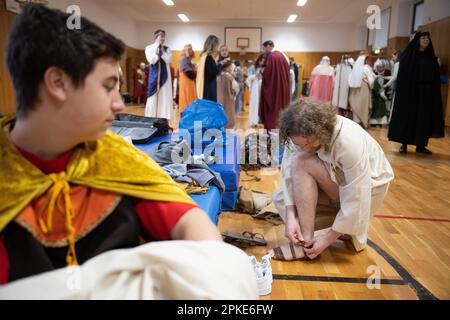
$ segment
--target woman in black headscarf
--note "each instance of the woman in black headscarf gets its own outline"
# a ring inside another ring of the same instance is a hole
[[[444,124],[440,85],[440,77],[439,66],[430,37],[429,32],[417,32],[400,58],[400,63],[397,81],[396,95],[388,135],[389,140],[402,143],[399,153],[406,153],[408,144],[416,145],[416,152],[427,154],[432,154],[432,152],[426,148],[430,137],[444,137]]]

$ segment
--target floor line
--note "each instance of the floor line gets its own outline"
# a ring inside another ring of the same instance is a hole
[[[439,222],[450,222],[450,219],[441,218],[425,217],[416,217],[408,216],[384,215],[374,215],[374,217],[379,218],[387,219],[412,220],[426,221]]]
[[[366,278],[342,277],[315,276],[295,275],[273,274],[273,279],[278,280],[304,281],[330,282],[347,283],[367,283],[368,279]],[[409,284],[402,279],[380,279],[380,284],[393,285],[405,285]]]
[[[369,238],[367,244],[371,247],[387,261],[396,271],[403,279],[416,293],[420,301],[421,300],[440,300],[435,296],[419,282],[403,267],[390,255],[372,241]]]

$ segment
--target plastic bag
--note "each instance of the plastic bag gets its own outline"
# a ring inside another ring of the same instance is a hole
[[[184,111],[182,112],[180,121],[179,126],[180,129],[186,129],[193,134],[194,130],[194,122],[201,122],[202,131],[204,132],[209,129],[223,129],[226,124],[227,124],[228,120],[222,105],[212,101],[201,99],[197,99],[186,107]]]
[[[226,143],[226,133],[224,128],[228,121],[227,117],[222,105],[212,101],[201,99],[197,99],[186,107],[186,109],[182,112],[179,124],[180,134],[185,140],[190,140],[192,149],[197,149],[197,146],[202,146],[202,149],[209,147],[208,149],[215,148],[223,148]],[[186,135],[191,136],[187,139]],[[197,140],[201,139],[201,143]]]

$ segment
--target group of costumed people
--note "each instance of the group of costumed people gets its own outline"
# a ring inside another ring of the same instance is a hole
[[[444,124],[440,86],[440,67],[428,32],[417,32],[408,46],[401,54],[397,51],[393,53],[391,61],[379,57],[373,64],[372,58],[365,54],[360,55],[355,62],[349,55],[344,55],[340,63],[334,68],[330,66],[330,61],[329,57],[323,57],[321,63],[313,69],[310,80],[310,91],[309,96],[319,101],[330,103],[339,109],[340,114],[347,115],[363,127],[389,125],[388,139],[401,143],[400,153],[406,153],[408,144],[415,145],[417,153],[432,154],[427,148],[429,137],[444,137]]]
[[[244,89],[244,75],[239,61],[232,62],[226,46],[219,47],[219,38],[213,35],[209,35],[205,42],[196,67],[193,63],[194,53],[191,44],[184,47],[179,67],[179,93],[178,106],[180,112],[197,98],[218,102],[223,106],[228,119],[227,128],[233,128],[236,115],[241,109],[241,102]],[[251,90],[250,97],[250,121],[253,126],[261,122],[267,130],[276,129],[280,111],[288,106],[298,89],[298,66],[291,62],[282,52],[274,50],[274,45],[272,41],[266,41],[263,45],[262,54],[257,60],[255,65],[249,73],[247,84]],[[155,33],[155,41],[144,50],[149,63],[148,96],[146,103],[145,116],[171,119],[173,115],[173,100],[170,69],[169,65],[172,60],[171,50],[165,45],[165,32],[158,29]],[[291,68],[296,70],[295,78]]]

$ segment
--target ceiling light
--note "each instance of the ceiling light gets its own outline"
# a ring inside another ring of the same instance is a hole
[[[297,6],[304,6],[307,2],[307,0],[300,0],[297,2]]]
[[[184,22],[188,22],[190,21],[188,17],[184,14],[178,14],[178,16],[180,19],[181,20]]]
[[[171,0],[163,0],[164,3],[168,6],[174,6],[174,2]]]
[[[297,17],[297,15],[295,14],[293,14],[289,16],[287,20],[288,23],[291,23],[295,21]]]

